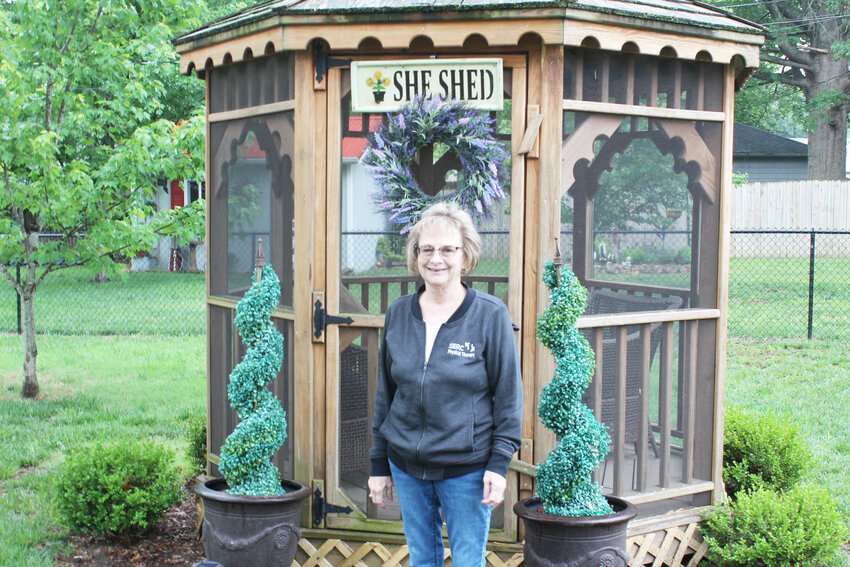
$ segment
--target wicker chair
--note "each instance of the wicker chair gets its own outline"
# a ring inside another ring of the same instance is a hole
[[[588,302],[585,314],[589,315],[677,309],[683,304],[682,298],[677,296],[665,297],[650,297],[631,295],[604,290],[593,290],[588,293]],[[638,437],[641,402],[640,377],[640,326],[636,325],[627,327],[626,346],[626,410],[625,439],[627,443],[634,443],[637,453],[639,441]],[[603,346],[601,420],[606,426],[613,438],[615,423],[616,393],[616,327],[604,327],[603,332]],[[661,337],[661,323],[651,323],[650,354],[650,365],[658,347]],[[648,440],[652,447],[656,457],[659,455],[656,440],[650,428]],[[592,329],[583,330],[585,338],[592,344]],[[590,388],[583,397],[585,403],[590,403]]]

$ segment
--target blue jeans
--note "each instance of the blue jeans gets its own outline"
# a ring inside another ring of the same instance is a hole
[[[442,567],[444,549],[441,531],[442,525],[441,508],[446,521],[453,567],[484,567],[487,538],[489,530],[491,508],[481,503],[483,496],[483,469],[458,477],[436,481],[419,480],[403,472],[391,462],[390,467],[401,510],[405,535],[409,550],[409,567]]]

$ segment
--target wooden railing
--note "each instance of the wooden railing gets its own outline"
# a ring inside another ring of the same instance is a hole
[[[422,282],[420,277],[410,274],[402,274],[398,275],[378,276],[342,276],[342,285],[361,306],[368,312],[375,312],[370,309],[370,301],[373,296],[378,295],[380,313],[384,313],[391,302],[399,297],[413,292]],[[461,278],[465,283],[493,295],[498,295],[497,285],[509,282],[507,276],[495,275],[479,275],[473,274]]]
[[[594,279],[588,279],[583,284],[589,289],[602,289],[627,293],[631,295],[637,295],[651,297],[670,297],[674,296],[681,297],[683,301],[683,306],[688,307],[691,293],[690,289],[673,287],[604,280]]]
[[[695,438],[695,400],[697,369],[697,326],[700,320],[719,319],[719,309],[686,309],[581,316],[577,328],[590,330],[590,343],[595,352],[597,369],[588,392],[588,404],[598,419],[607,422],[612,439],[610,457],[614,469],[613,492],[619,496],[631,491],[647,492],[648,449],[655,446],[655,437],[650,437],[651,427],[649,413],[650,391],[650,371],[653,355],[653,333],[659,334],[659,412],[657,426],[661,436],[658,445],[658,484],[661,489],[671,488],[671,453],[674,428],[672,421],[674,375],[679,377],[680,408],[678,428],[681,434],[681,483],[686,485],[694,481],[693,471]],[[614,375],[600,379],[605,351],[603,333],[606,328],[616,329],[613,347],[616,360]],[[627,438],[635,444],[634,487],[629,487],[626,460]],[[674,326],[679,323],[684,349],[679,351],[682,371],[674,368]],[[613,414],[604,419],[603,405],[607,402],[613,405]],[[697,483],[684,491],[699,492],[705,491],[704,483]],[[636,408],[627,402],[636,395]],[[596,471],[595,478],[600,483],[602,472]],[[636,389],[629,378],[637,379]]]

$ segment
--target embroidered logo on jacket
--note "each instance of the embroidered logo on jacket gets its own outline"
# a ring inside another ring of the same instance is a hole
[[[476,349],[474,344],[470,342],[458,343],[453,342],[449,344],[447,354],[450,355],[466,358],[474,358]]]

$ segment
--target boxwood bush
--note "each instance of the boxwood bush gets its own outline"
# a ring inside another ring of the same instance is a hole
[[[783,493],[778,493],[762,488],[747,492],[740,492],[737,499],[729,504],[719,506],[707,516],[701,530],[710,547],[706,557],[716,564],[731,567],[797,567],[823,564],[836,556],[847,533],[835,500],[824,488],[814,485],[800,484]]]
[[[765,488],[777,491],[787,490],[799,482],[808,470],[812,461],[812,453],[799,434],[798,428],[769,415],[761,416],[750,415],[737,408],[729,408],[726,412],[724,439],[723,476],[727,494],[734,498],[742,491]]]
[[[174,455],[169,449],[150,441],[100,443],[79,448],[68,455],[60,470],[58,485],[58,507],[68,526],[72,531],[126,538],[142,535],[161,517],[167,508],[180,502],[181,479],[174,465]]]
[[[200,471],[206,469],[207,439],[206,414],[204,410],[194,410],[187,412],[184,418],[184,434],[188,447],[188,457],[195,471]]]

